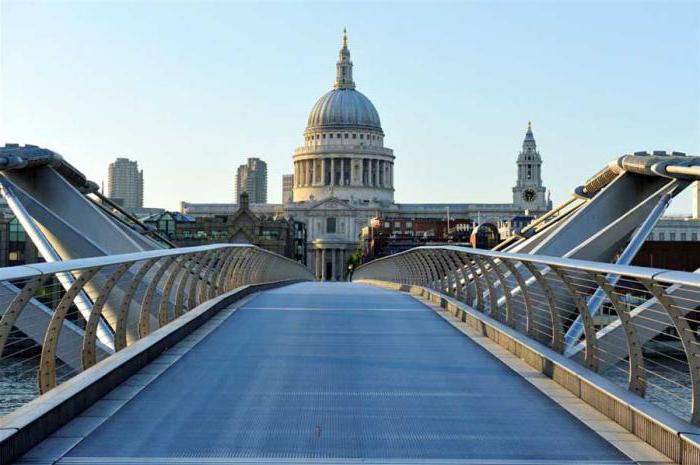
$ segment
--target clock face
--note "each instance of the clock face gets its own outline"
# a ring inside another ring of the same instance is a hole
[[[535,200],[536,196],[536,192],[532,189],[525,189],[527,190],[523,191],[522,196],[523,200],[527,202],[531,202]]]

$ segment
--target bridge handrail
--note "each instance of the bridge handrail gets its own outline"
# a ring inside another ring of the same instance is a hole
[[[421,246],[365,263],[355,270],[353,280],[377,280],[425,287],[456,299],[595,371],[626,387],[630,391],[655,403],[695,425],[700,425],[700,340],[697,333],[700,326],[700,274],[655,268],[610,264],[577,259],[483,250],[460,246]],[[583,328],[583,338],[576,337],[568,347],[565,342],[575,324]]]
[[[60,383],[153,332],[206,301],[223,295],[243,285],[290,280],[313,280],[312,273],[303,264],[253,245],[239,244],[215,244],[201,246],[158,250],[0,268],[0,371],[21,377],[31,370],[37,370],[38,394],[46,393]],[[98,327],[105,320],[108,324],[110,341],[98,340]],[[66,274],[72,278],[64,288],[58,280]],[[0,396],[0,415],[9,409],[1,401],[8,396]],[[80,312],[79,305],[88,305],[87,312]],[[87,296],[85,301],[79,300],[81,295]]]
[[[228,248],[258,248],[257,246],[246,244],[210,244],[206,245],[166,249],[161,249],[138,252],[74,259],[55,262],[46,262],[0,268],[0,281],[5,281],[58,273],[76,271],[98,266],[106,266],[155,258],[169,257],[192,253],[203,252]],[[289,258],[277,255],[279,259],[297,263]]]
[[[487,257],[508,259],[546,265],[562,266],[573,269],[612,274],[622,274],[636,278],[657,280],[667,283],[691,285],[700,287],[700,277],[698,273],[630,265],[622,265],[578,259],[566,258],[551,256],[503,252],[460,246],[420,246],[388,256],[378,258],[361,265],[356,269],[355,276],[363,269],[375,263],[390,259],[417,250],[428,250],[437,249],[452,250],[456,252],[465,252]]]

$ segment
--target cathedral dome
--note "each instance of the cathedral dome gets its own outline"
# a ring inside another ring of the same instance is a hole
[[[353,66],[347,44],[347,33],[343,31],[342,45],[336,67],[337,74],[333,89],[321,97],[312,108],[308,119],[306,131],[353,128],[377,131],[383,134],[378,113],[371,101],[364,95],[355,89],[355,84],[353,80]]]
[[[360,92],[352,88],[335,88],[321,97],[312,108],[308,119],[307,130],[345,128],[357,128],[381,131],[380,119],[377,111],[371,101]]]

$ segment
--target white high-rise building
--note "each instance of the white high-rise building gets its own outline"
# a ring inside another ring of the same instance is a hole
[[[131,211],[143,208],[143,171],[138,169],[138,165],[137,161],[133,161],[126,158],[118,158],[108,166],[108,176],[107,197],[127,210]]]

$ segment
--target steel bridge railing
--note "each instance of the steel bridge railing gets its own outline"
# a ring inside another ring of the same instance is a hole
[[[0,415],[11,411],[107,357],[144,337],[202,303],[243,285],[264,282],[314,278],[302,264],[254,246],[225,244],[152,251],[4,268],[0,268]],[[89,316],[85,317],[76,304],[78,295],[87,296],[90,306]],[[102,320],[109,328],[110,340],[101,340],[97,329]],[[68,289],[58,280],[61,274],[69,273],[75,278]]]
[[[692,273],[603,263],[554,257],[498,252],[454,246],[428,246],[413,249],[364,264],[355,271],[353,280],[377,280],[426,287],[452,297],[567,356],[693,424],[700,424],[700,342],[697,337],[700,318],[700,275]],[[580,316],[584,335],[566,350],[566,332]],[[603,303],[598,313],[590,312],[593,306],[599,307],[602,293]]]

